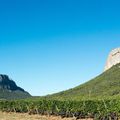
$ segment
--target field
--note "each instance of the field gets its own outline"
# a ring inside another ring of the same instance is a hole
[[[74,120],[74,118],[63,118],[63,119],[60,117],[48,116],[50,117],[46,116],[34,115],[23,114],[19,113],[12,113],[0,112],[0,120]],[[93,120],[91,119],[80,119],[83,120]]]
[[[3,120],[15,120],[19,119],[24,120],[38,120],[36,119],[43,120],[61,120],[61,118],[65,118],[62,120],[71,120],[74,118],[78,119],[93,118],[96,120],[107,120],[111,119],[114,120],[118,120],[118,119],[120,115],[120,100],[116,99],[104,100],[97,100],[71,101],[67,101],[47,100],[40,99],[36,100],[30,100],[26,99],[28,100],[7,101],[3,100],[4,101],[0,101],[0,105],[1,117]],[[51,117],[43,117],[45,116],[53,116]],[[13,117],[8,119],[7,118],[4,117]],[[55,116],[57,117],[52,117]],[[67,119],[68,118],[70,119]]]

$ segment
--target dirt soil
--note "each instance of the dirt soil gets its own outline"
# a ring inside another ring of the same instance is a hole
[[[50,116],[51,117],[47,116],[33,115],[32,115],[17,113],[7,113],[3,112],[5,113],[1,112],[0,113],[0,120],[75,120],[75,118],[66,118],[62,119],[61,117],[58,117]],[[80,119],[83,120],[94,120],[92,119]]]

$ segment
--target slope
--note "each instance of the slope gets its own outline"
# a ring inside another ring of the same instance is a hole
[[[64,99],[70,100],[71,99],[79,100],[80,99],[84,99],[84,98],[86,99],[91,98],[89,99],[98,98],[102,98],[120,96],[120,64],[118,64],[114,66],[110,69],[103,73],[97,77],[83,84],[71,89],[64,91],[51,95],[46,96],[46,98],[61,99],[61,100]]]

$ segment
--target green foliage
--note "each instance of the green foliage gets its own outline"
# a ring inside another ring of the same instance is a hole
[[[50,115],[60,115],[63,117],[73,117],[73,116],[81,118],[84,117],[91,117],[98,118],[96,117],[106,116],[112,113],[114,113],[116,118],[119,115],[120,111],[120,99],[98,100],[91,100],[69,101],[64,101],[52,100],[48,100],[42,99],[36,100],[26,99],[28,100],[24,100],[6,101],[0,101],[0,110],[2,111],[11,112],[15,112],[26,113],[33,114]]]

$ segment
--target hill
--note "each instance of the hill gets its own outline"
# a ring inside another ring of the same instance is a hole
[[[0,99],[12,99],[27,98],[31,96],[31,95],[23,89],[17,86],[15,82],[8,77],[7,75],[2,75],[1,73],[0,78]]]
[[[118,64],[114,66],[100,75],[93,79],[83,84],[71,89],[64,91],[51,95],[46,96],[46,98],[58,99],[62,100],[64,99],[68,100],[73,99],[71,100],[88,99],[101,98],[105,98],[120,96],[120,64]]]

